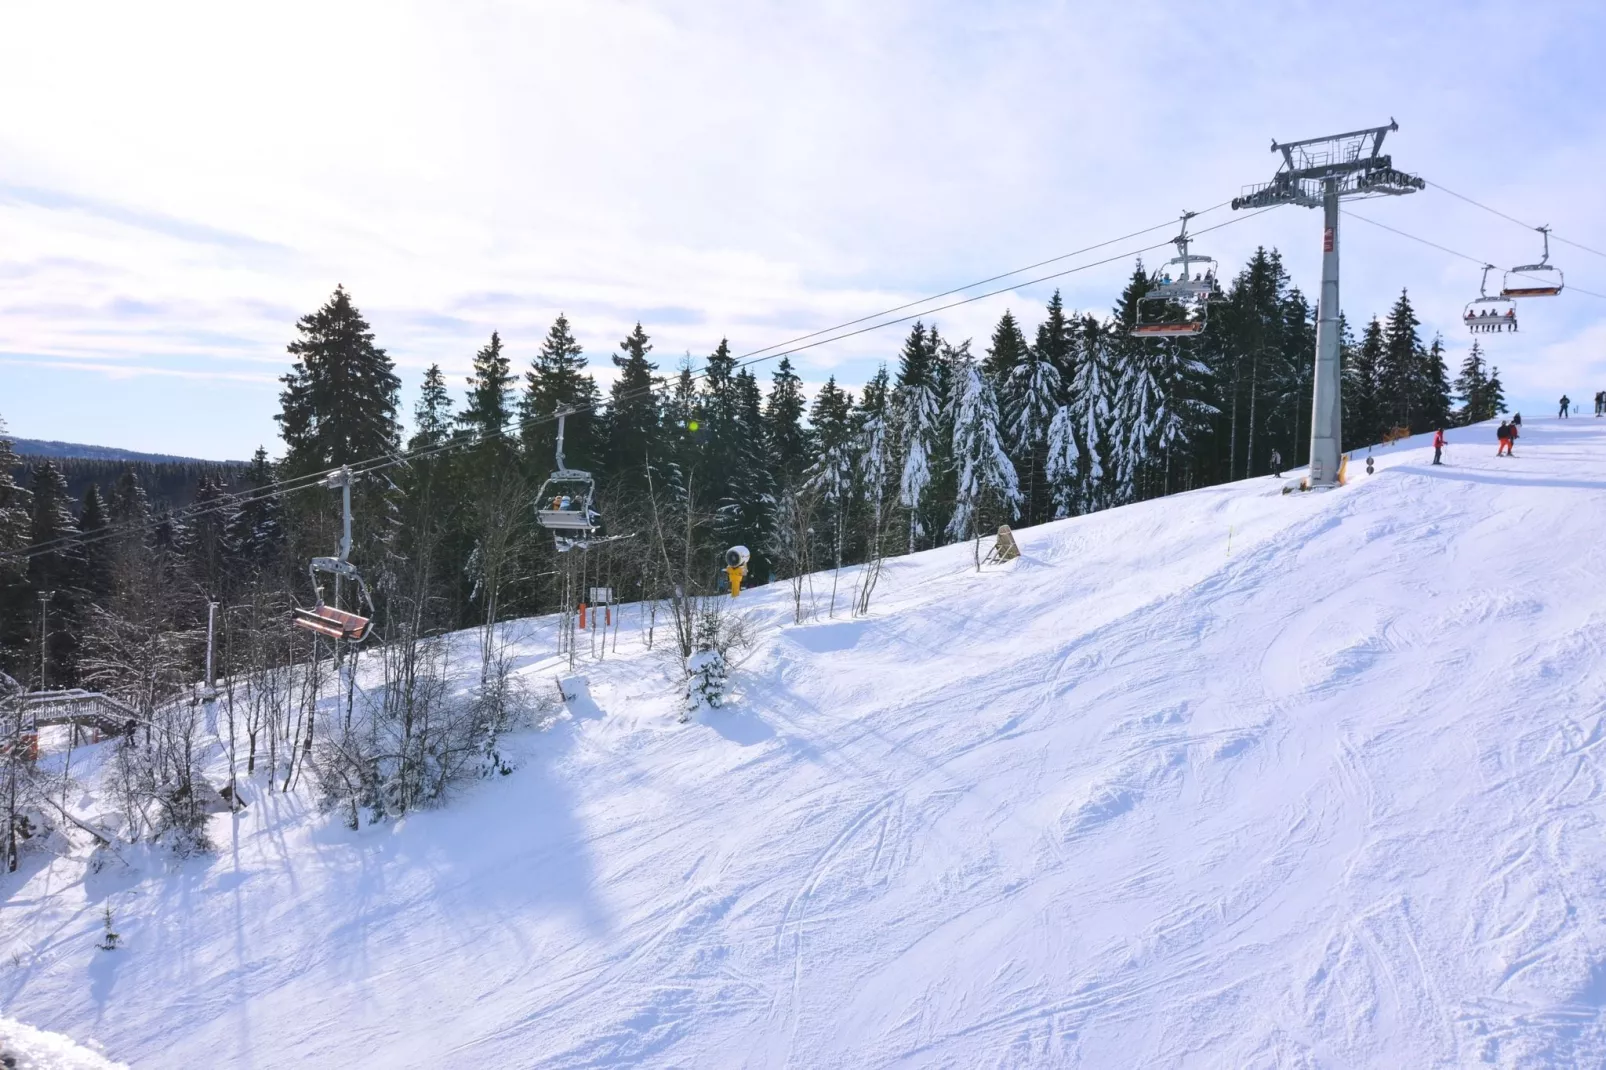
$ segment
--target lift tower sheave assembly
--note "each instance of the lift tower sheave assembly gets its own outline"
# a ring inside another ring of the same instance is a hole
[[[1249,187],[1231,203],[1235,209],[1259,209],[1288,203],[1324,210],[1322,282],[1318,310],[1317,348],[1313,381],[1310,487],[1330,487],[1337,484],[1342,448],[1342,432],[1339,318],[1339,207],[1341,199],[1408,194],[1425,188],[1424,179],[1393,169],[1391,158],[1380,151],[1386,134],[1399,128],[1391,119],[1389,125],[1290,143],[1272,143],[1272,151],[1282,153],[1282,164],[1270,183]]]

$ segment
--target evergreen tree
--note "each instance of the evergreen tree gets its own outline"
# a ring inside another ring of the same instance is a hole
[[[29,492],[17,484],[12,475],[20,465],[2,419],[0,422],[0,669],[20,679],[27,679],[23,665],[29,644],[28,623],[34,595],[28,583],[28,561],[20,555],[28,548],[32,524],[31,518],[32,502]]]
[[[1069,415],[1074,425],[1079,451],[1078,479],[1074,494],[1074,512],[1086,513],[1105,508],[1116,502],[1112,478],[1116,450],[1114,420],[1117,378],[1108,367],[1106,336],[1095,320],[1084,319],[1076,377],[1070,390]]]
[[[449,437],[453,422],[452,405],[450,393],[439,365],[431,364],[425,373],[419,397],[414,409],[414,433],[408,444],[409,450],[417,450],[439,445]]]
[[[882,536],[887,530],[896,493],[895,478],[898,474],[893,453],[896,430],[889,373],[884,363],[865,386],[859,405],[854,414],[858,487],[867,515],[868,529],[865,533],[867,558],[880,555]]]
[[[287,347],[295,359],[290,373],[282,377],[281,413],[276,416],[287,449],[281,467],[286,477],[302,476],[394,452],[398,443],[397,408],[400,382],[385,351],[375,345],[372,331],[342,287],[338,287],[328,302],[315,312],[301,318],[296,325],[300,336]]]
[[[91,483],[85,490],[77,521],[78,527],[84,538],[84,587],[89,605],[104,605],[113,590],[114,573],[114,549],[110,541],[110,521],[105,502],[97,484]]]
[[[1014,371],[1028,358],[1028,347],[1025,337],[1010,310],[1006,309],[994,331],[983,366],[984,372],[992,381],[996,388],[1002,388],[1003,384],[1009,381]],[[1046,353],[1038,359],[1051,359]]]
[[[1504,414],[1507,410],[1507,404],[1498,368],[1493,366],[1487,386],[1487,395],[1486,410],[1494,414]]]
[[[852,396],[838,387],[832,375],[816,396],[810,416],[818,446],[818,458],[808,471],[807,487],[819,496],[823,522],[831,533],[831,562],[836,567],[842,566],[847,546],[855,480],[853,408]]]
[[[1421,404],[1427,390],[1423,374],[1425,361],[1417,328],[1419,323],[1406,293],[1403,289],[1401,294],[1391,309],[1384,328],[1384,346],[1378,373],[1379,401],[1385,429],[1404,427],[1416,430],[1423,419]]]
[[[1491,381],[1479,342],[1475,339],[1455,381],[1455,391],[1461,403],[1458,423],[1471,424],[1494,418],[1498,413],[1492,402],[1490,387]]]
[[[925,533],[921,518],[933,480],[936,442],[940,430],[939,413],[941,406],[933,332],[929,333],[918,321],[911,330],[901,357],[894,398],[901,458],[899,485],[899,502],[909,515],[908,550],[913,553],[918,539]]]
[[[1354,356],[1344,369],[1342,406],[1345,438],[1361,447],[1381,441],[1386,419],[1381,402],[1382,373],[1385,361],[1385,339],[1382,323],[1374,316],[1363,332],[1360,344],[1354,348]]]
[[[1077,372],[1076,363],[1077,358],[1075,333],[1072,319],[1067,317],[1059,290],[1056,289],[1047,306],[1045,319],[1037,329],[1033,350],[1039,359],[1048,361],[1058,372],[1061,383],[1067,384],[1073,381]]]
[[[29,545],[41,548],[29,560],[29,584],[37,595],[48,594],[46,642],[46,687],[57,688],[74,686],[77,681],[77,665],[85,596],[85,572],[83,552],[66,482],[54,464],[47,460],[35,467],[31,486],[32,506]],[[40,605],[34,605],[29,668],[37,677],[40,661],[38,642],[40,626]]]
[[[1415,432],[1441,429],[1450,423],[1450,387],[1442,337],[1435,334],[1434,340],[1420,356],[1420,369],[1418,379],[1417,424],[1412,427]]]
[[[607,419],[608,436],[607,443],[608,471],[622,490],[640,491],[646,487],[646,471],[659,429],[656,365],[647,359],[652,347],[639,321],[629,336],[620,343],[621,353],[613,356],[613,363],[621,372],[611,388]]]
[[[242,578],[248,581],[260,575],[269,574],[282,563],[286,535],[281,516],[281,503],[277,493],[266,493],[262,490],[275,482],[275,471],[264,447],[259,446],[240,478],[240,501],[229,516],[226,543],[233,554]],[[426,401],[420,400],[420,409]],[[440,372],[435,368],[437,380]]]
[[[1051,519],[1061,519],[1071,515],[1077,504],[1080,463],[1080,453],[1077,442],[1076,423],[1070,405],[1061,405],[1056,410],[1048,430],[1043,472],[1044,484],[1052,506]]]
[[[802,424],[806,405],[801,379],[795,374],[789,358],[782,356],[773,375],[771,389],[764,412],[770,455],[774,465],[774,474],[780,488],[796,488],[809,461],[810,437]]]
[[[946,531],[954,540],[967,539],[1004,520],[1011,520],[1017,515],[1021,497],[1015,468],[1004,448],[1000,428],[1001,420],[991,382],[979,366],[969,358],[968,341],[955,349],[954,371],[957,384],[952,425],[952,456],[957,473],[955,503]]]
[[[503,442],[512,418],[512,385],[514,377],[498,333],[493,331],[489,343],[475,354],[472,364],[473,374],[468,377],[467,405],[457,419],[460,425],[483,442]]]
[[[1147,344],[1126,362],[1119,386],[1116,424],[1120,431],[1119,464],[1117,471],[1118,494],[1138,499],[1172,492],[1173,474],[1185,468],[1184,449],[1196,440],[1218,410],[1206,400],[1209,368],[1192,357],[1186,342],[1160,341]]]
[[[1040,522],[1050,516],[1052,498],[1049,479],[1044,476],[1047,463],[1049,428],[1060,406],[1058,400],[1065,394],[1058,367],[1035,347],[1023,354],[1002,384],[1002,406],[1005,424],[1005,440],[1022,486],[1023,520],[1028,525]]]
[[[736,405],[735,448],[732,467],[725,483],[717,512],[716,531],[724,545],[747,545],[750,549],[749,578],[755,585],[767,582],[773,573],[773,563],[769,553],[774,529],[775,483],[764,428],[761,392],[756,378],[751,371],[744,369],[736,374],[731,384]]]
[[[539,473],[551,467],[555,453],[556,423],[551,417],[560,408],[579,409],[565,421],[565,460],[570,467],[589,471],[598,461],[598,412],[601,396],[594,379],[586,370],[587,362],[564,314],[557,316],[524,378],[525,386],[518,405],[525,453]],[[650,349],[642,336],[643,354]]]

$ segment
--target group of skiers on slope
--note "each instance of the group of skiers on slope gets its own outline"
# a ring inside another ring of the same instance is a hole
[[[1515,413],[1510,421],[1502,420],[1497,429],[1497,436],[1499,443],[1497,450],[1497,456],[1515,456],[1512,451],[1515,440],[1519,437],[1522,418],[1520,413]],[[1564,406],[1567,400],[1563,398]]]

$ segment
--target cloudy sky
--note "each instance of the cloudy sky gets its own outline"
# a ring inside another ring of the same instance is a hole
[[[558,311],[567,311],[597,371],[639,318],[665,364],[705,354],[724,336],[748,351],[1216,205],[1276,170],[1268,144],[1399,120],[1387,146],[1399,167],[1606,253],[1606,109],[1601,109],[1606,11],[1597,3],[1211,3],[671,2],[145,4],[4,2],[0,9],[0,413],[17,435],[231,459],[274,441],[278,386],[295,320],[344,283],[399,366],[410,402],[423,368],[438,361],[459,383],[473,351],[498,329],[523,364]],[[1516,401],[1532,411],[1606,387],[1606,296],[1606,257],[1555,244],[1570,292],[1526,307],[1522,333],[1487,341]],[[1442,329],[1457,361],[1467,342],[1458,315],[1479,284],[1477,266],[1357,221],[1345,220],[1343,309],[1359,322],[1409,287],[1429,332]],[[1509,265],[1537,258],[1538,236],[1433,189],[1404,199],[1355,203],[1353,211],[1478,258]],[[1285,208],[1250,219],[1221,208],[1197,225],[1232,222],[1202,243],[1230,271],[1259,244],[1278,247],[1307,294],[1318,288],[1320,221],[1310,210]],[[983,338],[1006,305],[1032,325],[1055,284],[1073,307],[1106,311],[1132,264],[1129,257],[937,315],[945,336]],[[800,354],[805,380],[859,382],[898,350],[902,326]],[[1170,236],[1165,229],[1035,273],[1082,264]]]

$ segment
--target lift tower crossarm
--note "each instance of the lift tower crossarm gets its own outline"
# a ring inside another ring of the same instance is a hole
[[[1282,153],[1283,163],[1269,183],[1249,187],[1231,203],[1234,209],[1259,209],[1288,203],[1324,210],[1322,280],[1318,309],[1317,345],[1313,383],[1309,486],[1326,487],[1337,485],[1342,447],[1342,423],[1339,348],[1339,207],[1341,199],[1413,193],[1426,187],[1423,179],[1394,169],[1391,158],[1381,152],[1385,136],[1399,127],[1392,119],[1387,125],[1288,143],[1272,142],[1272,151]]]

